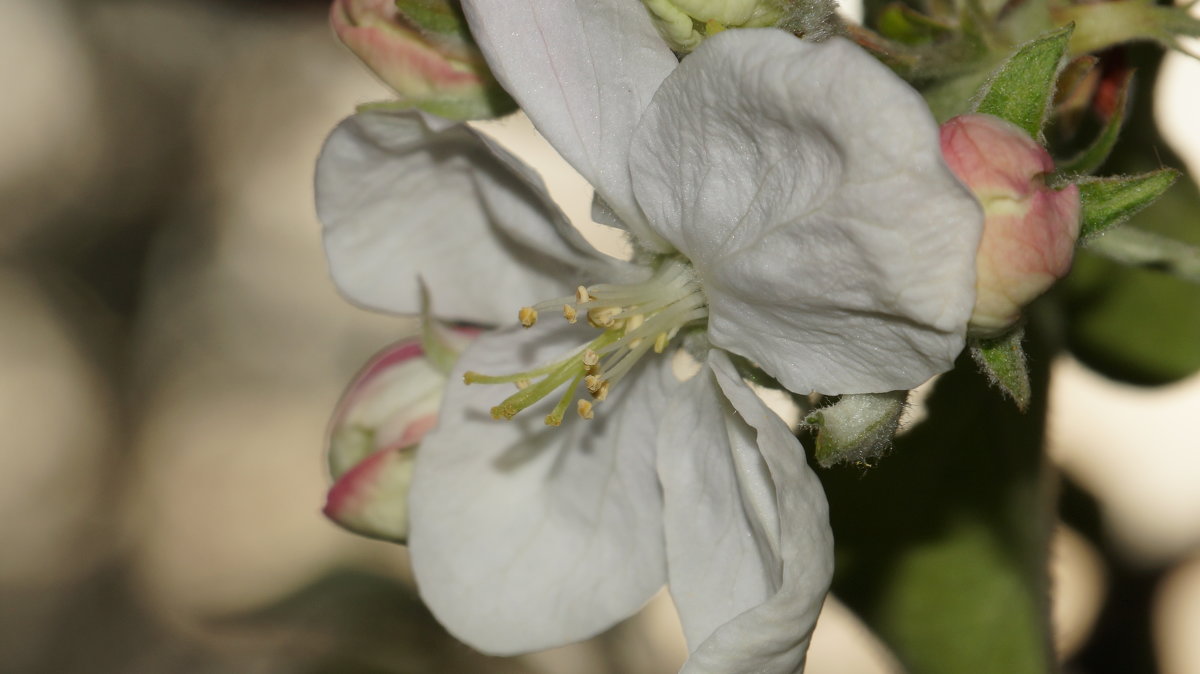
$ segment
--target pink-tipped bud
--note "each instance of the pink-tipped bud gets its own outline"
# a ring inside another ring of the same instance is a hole
[[[444,0],[333,0],[330,13],[330,22],[338,38],[400,96],[402,103],[448,118],[469,119],[500,116],[515,109],[515,105],[495,80],[466,28],[456,2]]]
[[[976,301],[969,326],[971,334],[980,338],[999,335],[1018,321],[1023,307],[1047,290],[1056,281],[1069,271],[1080,226],[1080,196],[1076,185],[1056,190],[1045,184],[1045,176],[1055,169],[1049,153],[1022,129],[992,115],[970,114],[953,118],[941,126],[941,149],[949,167],[980,201],[985,211],[984,231],[977,257]]]
[[[406,499],[415,455],[421,438],[435,426],[438,407],[448,376],[428,358],[420,339],[415,338],[394,344],[373,357],[346,389],[330,424],[327,458],[334,483],[328,493],[324,512],[331,520],[354,532],[371,537],[404,542],[408,528]],[[461,345],[476,332],[462,329],[452,335]]]

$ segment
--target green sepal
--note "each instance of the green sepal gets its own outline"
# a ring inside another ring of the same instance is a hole
[[[1041,139],[1041,131],[1048,117],[1056,86],[1057,75],[1064,62],[1073,26],[1068,25],[1054,32],[1023,45],[997,70],[979,92],[973,108],[974,112],[993,115],[1017,125],[1035,138]]]
[[[434,368],[448,377],[451,373],[458,358],[460,351],[448,335],[446,327],[433,314],[428,289],[423,280],[419,278],[421,329],[420,338],[421,344],[425,357]]]
[[[498,85],[481,90],[478,96],[453,97],[449,96],[424,98],[425,99],[403,98],[396,100],[370,102],[356,106],[356,112],[382,111],[386,112],[416,109],[440,117],[454,121],[493,119],[505,116],[517,110],[518,104]]]
[[[1074,174],[1085,175],[1093,173],[1100,168],[1111,153],[1117,141],[1126,116],[1128,96],[1134,73],[1131,69],[1123,78],[1117,92],[1113,112],[1094,142],[1075,157],[1058,163],[1058,175]]]
[[[1031,389],[1026,356],[1022,346],[1024,331],[1021,327],[997,338],[973,340],[969,350],[973,359],[992,384],[1001,390],[1004,395],[1012,400],[1021,411],[1027,410],[1031,399]]]
[[[885,7],[877,20],[878,32],[885,37],[906,45],[917,45],[928,44],[938,37],[952,33],[952,27],[922,14],[911,8],[900,3],[892,3]]]
[[[1120,224],[1161,197],[1175,182],[1181,174],[1176,169],[1165,168],[1137,176],[1104,178],[1083,180],[1077,183],[1080,192],[1081,206],[1081,224],[1079,240],[1082,244]]]

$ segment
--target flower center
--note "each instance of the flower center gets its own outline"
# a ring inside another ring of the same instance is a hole
[[[464,374],[465,384],[514,383],[520,389],[491,410],[492,418],[509,418],[561,388],[566,387],[558,403],[545,419],[547,425],[558,426],[573,401],[580,418],[593,419],[595,405],[605,400],[614,386],[650,351],[661,355],[680,330],[706,318],[708,314],[706,300],[690,263],[676,256],[661,259],[651,279],[636,284],[602,284],[578,287],[574,295],[545,301],[519,310],[520,323],[527,328],[534,327],[541,312],[559,310],[566,321],[574,325],[582,315],[590,325],[602,332],[594,339],[552,363],[524,372],[495,376],[470,371]],[[576,392],[582,384],[588,396],[576,399]]]

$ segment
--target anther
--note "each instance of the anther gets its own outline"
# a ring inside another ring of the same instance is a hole
[[[598,375],[589,375],[584,378],[585,386],[591,394],[595,395],[600,390],[601,386],[604,382]]]
[[[575,324],[577,320],[577,311],[572,305],[564,304],[562,310],[564,318],[571,324]]]
[[[619,309],[615,307],[599,307],[587,310],[587,319],[590,325],[596,328],[609,328],[614,326],[616,313],[619,313]]]
[[[591,301],[592,299],[586,287],[581,285],[577,287],[575,295],[577,303],[582,304]]]
[[[577,411],[580,417],[586,420],[590,420],[594,417],[593,404],[587,400],[581,399],[577,401]]]
[[[526,328],[532,327],[537,322],[538,316],[537,311],[532,307],[527,306],[521,308],[518,315],[520,323]]]
[[[516,387],[520,390],[523,390],[528,387],[531,383],[529,379],[520,379],[515,382]]]
[[[667,332],[661,332],[656,336],[653,347],[654,352],[657,354],[663,353],[669,341],[670,337]]]
[[[599,383],[597,390],[591,393],[593,398],[598,401],[602,401],[605,400],[608,394],[610,386],[610,381],[604,380]]]
[[[589,348],[584,353],[582,357],[582,362],[589,374],[595,374],[594,370],[599,366],[600,357],[597,352]]]

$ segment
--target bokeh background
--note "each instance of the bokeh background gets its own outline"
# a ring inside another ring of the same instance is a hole
[[[372,352],[412,330],[410,322],[360,311],[339,299],[327,277],[310,193],[313,162],[325,133],[358,103],[387,98],[388,92],[330,35],[324,1],[116,0],[4,0],[0,41],[0,673],[288,673],[292,674],[398,672],[658,673],[675,671],[686,653],[669,602],[659,597],[640,616],[591,642],[521,658],[484,658],[446,636],[417,601],[403,548],[346,535],[320,516],[326,480],[321,454],[326,419],[342,387]],[[1054,363],[1050,454],[1064,472],[1060,493],[1064,520],[1053,547],[1054,613],[1066,669],[1083,674],[1150,672],[1200,674],[1200,376],[1200,291],[1146,270],[1124,277],[1135,291],[1097,289],[1116,272],[1088,258],[1061,298],[1085,331],[1074,337],[1082,358],[1117,381],[1066,355]],[[1157,75],[1146,70],[1135,95],[1154,102],[1164,136],[1128,133],[1164,164],[1200,171],[1199,63],[1172,54]],[[811,674],[898,672],[885,650],[835,601],[829,602],[810,657]],[[556,192],[585,218],[587,190],[517,118],[491,127],[502,140],[539,161]],[[1158,219],[1200,243],[1193,184]],[[1124,340],[1144,346],[1146,356],[1114,357],[1111,346]]]

